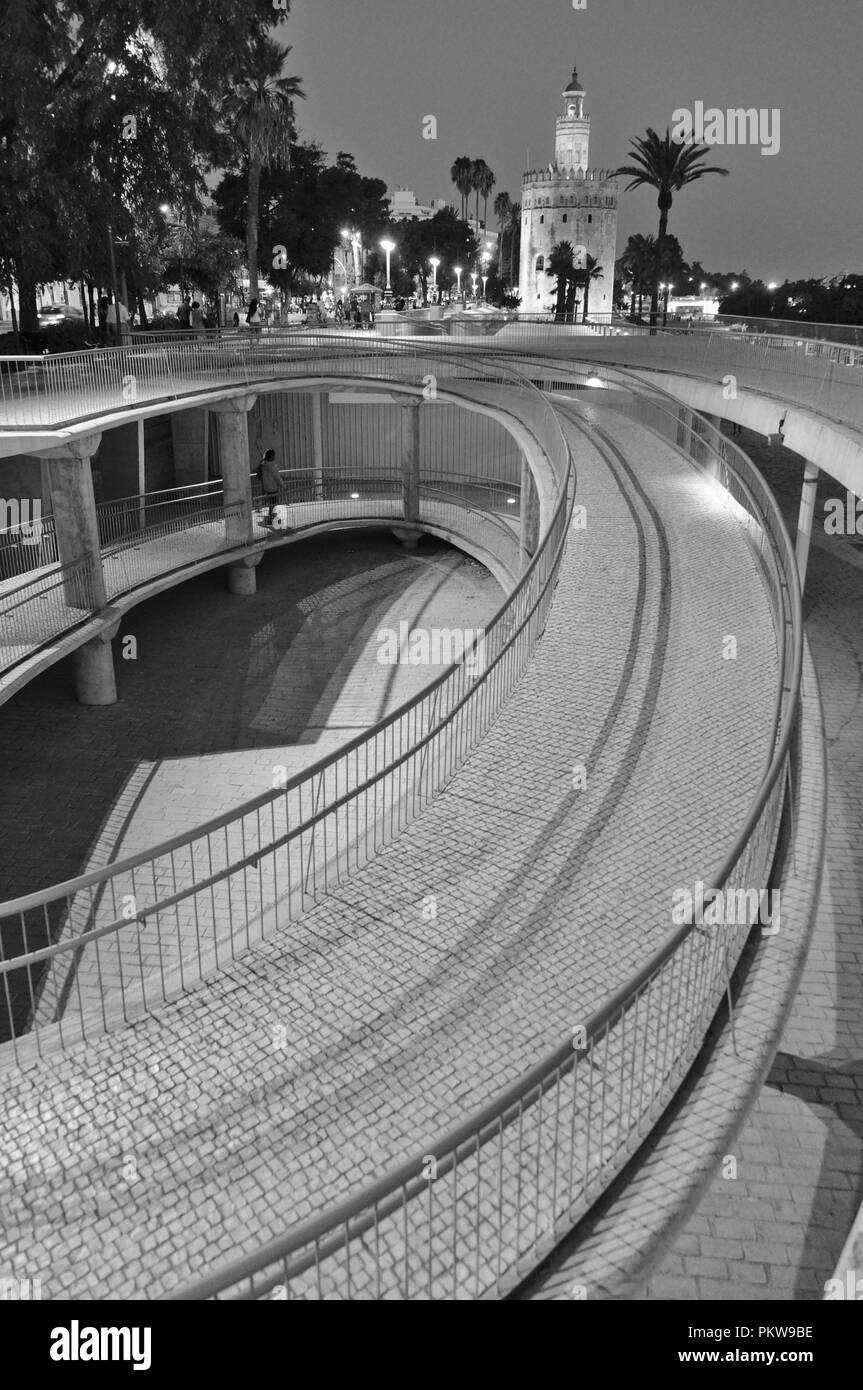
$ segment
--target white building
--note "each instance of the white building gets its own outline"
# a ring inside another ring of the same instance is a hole
[[[557,242],[571,242],[576,268],[584,265],[587,254],[593,256],[602,268],[602,276],[590,282],[588,315],[592,318],[611,317],[617,228],[618,185],[610,171],[588,167],[590,119],[584,108],[585,93],[575,70],[563,94],[563,111],[556,118],[555,160],[544,168],[527,172],[523,180],[519,291],[522,313],[537,313],[553,308],[556,301],[556,280],[547,274],[550,253]]]

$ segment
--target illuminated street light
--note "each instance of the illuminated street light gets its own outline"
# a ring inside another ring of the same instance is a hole
[[[437,269],[440,264],[440,258],[434,256],[428,259],[432,269],[432,290],[436,292],[436,283]]]
[[[390,270],[390,259],[392,252],[396,249],[394,241],[384,239],[380,241],[381,248],[385,251],[386,257],[386,286],[383,303],[383,309],[392,309],[393,301]]]
[[[457,278],[457,295],[460,300],[461,298],[461,281],[462,269],[459,265],[454,268]]]

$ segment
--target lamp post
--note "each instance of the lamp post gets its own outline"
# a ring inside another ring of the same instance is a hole
[[[462,269],[459,265],[454,268],[457,278],[457,296],[460,302],[461,300],[461,281]]]
[[[660,285],[660,289],[664,291],[663,328],[666,326],[667,321],[669,294],[673,287],[672,282],[668,282],[663,285]]]
[[[390,258],[392,253],[395,249],[395,243],[387,239],[382,239],[379,244],[386,254],[386,285],[383,303],[382,307],[386,310],[391,310],[393,306],[393,301],[390,271]]]
[[[476,300],[476,291],[478,276],[476,272],[471,272],[472,290],[472,295],[474,300]]]
[[[436,257],[430,257],[429,262],[432,268],[432,289],[434,293],[436,290],[436,281],[437,269],[440,263],[440,258]]]

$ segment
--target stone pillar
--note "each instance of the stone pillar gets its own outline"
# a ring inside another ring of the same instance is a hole
[[[90,460],[100,446],[101,433],[74,438],[52,448],[34,451],[34,456],[46,461],[60,565],[76,567],[64,579],[64,595],[68,606],[93,612],[105,607],[106,596],[91,465]]]
[[[256,593],[256,568],[263,556],[259,553],[254,555],[246,556],[239,562],[229,566],[227,571],[229,592],[236,595],[252,595]]]
[[[419,519],[419,500],[420,407],[423,399],[412,397],[407,400],[401,399],[400,404],[403,412],[402,429],[401,476],[402,480],[404,521],[410,524],[416,524]]]
[[[111,642],[119,627],[119,618],[110,628],[75,651],[76,690],[78,701],[84,705],[103,706],[117,702],[117,691]]]
[[[312,421],[312,438],[314,481],[314,500],[323,500],[323,393],[315,391],[311,395]]]
[[[820,470],[818,466],[807,460],[805,467],[798,524],[796,544],[796,556],[801,592],[804,590],[815,505],[817,484]]]
[[[526,569],[537,549],[539,534],[539,500],[532,474],[527,462],[523,458],[521,469],[520,492],[520,546],[522,570]]]
[[[214,404],[211,408],[218,417],[219,453],[226,513],[226,543],[229,548],[251,544],[254,539],[248,432],[248,414],[257,399],[254,395],[246,395]],[[255,575],[252,567],[240,582],[244,587],[233,592],[255,593]],[[229,586],[233,583],[229,571]]]

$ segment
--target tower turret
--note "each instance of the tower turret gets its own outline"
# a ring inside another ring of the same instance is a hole
[[[578,78],[576,66],[563,93],[563,111],[556,120],[555,162],[562,171],[571,168],[587,169],[588,165],[590,118],[584,109],[585,91]]]

